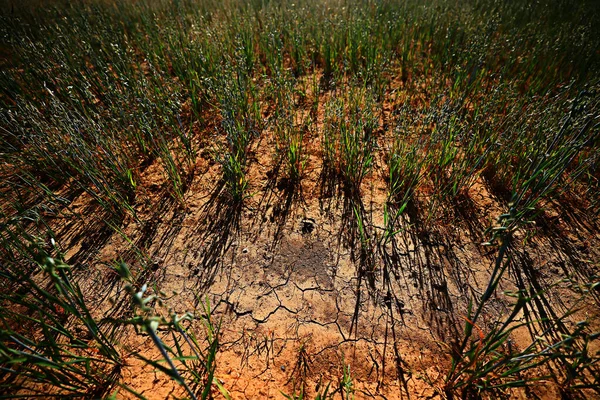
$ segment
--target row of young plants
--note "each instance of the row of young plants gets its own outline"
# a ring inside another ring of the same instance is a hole
[[[406,217],[409,207],[426,204],[425,215],[418,230],[431,229],[443,219],[435,214],[459,203],[478,179],[489,185],[505,211],[481,235],[489,240],[482,245],[497,248],[497,256],[491,268],[489,281],[482,294],[475,294],[470,298],[463,331],[457,345],[448,346],[451,365],[438,394],[448,398],[479,398],[483,396],[505,396],[511,389],[534,386],[537,381],[554,380],[562,396],[596,396],[600,391],[599,373],[600,356],[591,344],[600,336],[587,320],[572,324],[572,317],[594,298],[599,283],[595,274],[589,274],[580,280],[565,277],[565,282],[572,287],[577,299],[570,308],[555,315],[523,319],[522,315],[535,315],[540,303],[546,304],[554,286],[537,290],[527,287],[506,296],[516,299],[507,316],[489,326],[479,320],[493,297],[497,298],[500,284],[505,280],[508,268],[517,268],[518,248],[525,246],[535,233],[531,226],[553,199],[569,198],[574,183],[596,168],[598,159],[597,145],[600,131],[597,88],[573,94],[566,91],[548,98],[540,97],[498,122],[491,118],[479,116],[479,107],[486,110],[519,106],[490,97],[473,106],[473,113],[464,112],[463,105],[453,106],[451,101],[431,105],[415,117],[416,112],[408,103],[399,109],[394,138],[387,155],[388,201],[384,208],[383,227],[373,225],[370,214],[363,212],[361,198],[345,193],[353,204],[353,214],[360,253],[358,270],[374,290],[378,281],[384,285],[390,274],[385,265],[390,259],[388,252],[394,237],[416,222]],[[344,174],[344,128],[335,127],[340,137],[323,141],[324,165],[331,159],[339,160],[337,172],[342,179],[352,177],[349,182],[359,182],[365,176]],[[351,163],[355,167],[371,165],[361,160],[372,160],[373,148],[370,141],[360,137],[353,137],[354,147],[364,152]],[[520,349],[511,344],[511,334],[521,328],[532,332],[532,343]],[[340,154],[331,157],[330,143],[335,143],[341,150]],[[597,216],[593,206],[589,206],[589,218]],[[380,130],[376,128],[361,130],[362,134]],[[425,185],[431,185],[434,191],[421,189]],[[516,232],[527,240],[515,239]]]

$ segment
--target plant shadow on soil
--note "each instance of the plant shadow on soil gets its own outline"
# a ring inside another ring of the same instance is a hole
[[[221,181],[215,187],[200,212],[200,224],[191,232],[187,245],[191,248],[202,249],[198,254],[199,258],[194,270],[190,271],[191,275],[195,277],[198,289],[202,291],[208,288],[223,265],[223,258],[237,238],[239,231],[243,207],[243,201],[233,201],[226,191],[225,182]]]

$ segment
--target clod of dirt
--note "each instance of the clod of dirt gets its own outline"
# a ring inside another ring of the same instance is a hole
[[[312,218],[304,218],[302,221],[302,225],[301,230],[303,234],[309,234],[313,232],[316,226],[316,221]]]

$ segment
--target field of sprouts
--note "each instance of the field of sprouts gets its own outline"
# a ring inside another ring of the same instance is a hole
[[[600,5],[597,1],[523,0],[283,0],[0,0],[0,398],[167,399],[592,399],[600,397]]]

